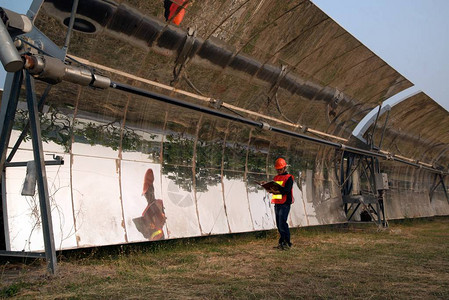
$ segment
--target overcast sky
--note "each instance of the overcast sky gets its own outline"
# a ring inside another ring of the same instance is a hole
[[[408,79],[415,84],[414,90],[420,89],[449,111],[449,0],[311,0],[333,19],[375,53]],[[32,0],[0,0],[0,6],[22,13],[26,12]],[[0,72],[0,88],[4,85],[4,72]]]

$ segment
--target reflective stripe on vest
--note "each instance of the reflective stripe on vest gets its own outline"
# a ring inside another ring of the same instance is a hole
[[[164,232],[160,229],[152,233],[150,239],[152,240],[156,239],[160,239],[162,237],[163,233]]]
[[[282,200],[283,195],[279,194],[272,194],[272,200],[278,200]],[[285,185],[283,181],[281,180],[274,180],[276,183],[282,186],[284,186]],[[273,201],[271,202],[274,203]]]
[[[293,181],[294,180],[293,176],[291,174],[287,174],[285,175],[277,175],[274,177],[274,181],[283,187],[284,187],[287,181],[291,176]],[[277,194],[272,194],[272,198],[271,203],[276,204],[281,204],[285,203],[287,199],[287,195]],[[292,203],[294,202],[293,193],[293,186],[292,189],[291,193],[292,197]]]

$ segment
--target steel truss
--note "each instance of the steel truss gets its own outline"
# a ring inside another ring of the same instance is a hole
[[[44,156],[39,118],[39,111],[42,109],[47,93],[44,93],[38,104],[35,93],[34,80],[27,71],[17,71],[14,76],[9,94],[8,101],[2,101],[0,124],[2,124],[0,137],[1,143],[0,147],[2,172],[2,196],[3,218],[5,229],[7,229],[8,217],[7,219],[6,200],[5,169],[9,167],[25,167],[28,162],[11,162],[15,153],[28,132],[31,133],[34,162],[36,170],[36,176],[43,234],[45,251],[45,255],[48,271],[55,275],[57,268],[57,264],[50,205],[45,165],[60,165],[64,163],[60,157],[55,157],[55,161],[44,161]],[[29,116],[29,120],[15,144],[7,159],[6,157],[7,147],[9,143],[16,110],[24,76],[25,78],[26,98]],[[31,252],[6,251],[2,250],[0,255],[7,256],[44,257],[43,253]]]
[[[364,156],[349,152],[341,151],[341,158],[336,166],[337,176],[340,185],[345,214],[346,214],[348,223],[356,220],[374,222],[380,227],[388,227],[384,206],[384,187],[380,186],[378,178],[382,176],[380,172],[379,162],[378,158],[371,156]],[[361,219],[356,218],[358,212]]]

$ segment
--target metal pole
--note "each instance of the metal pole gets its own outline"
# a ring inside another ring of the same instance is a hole
[[[439,175],[441,180],[441,182],[443,189],[445,195],[448,203],[449,203],[449,196],[447,192],[446,186],[444,182],[444,177],[443,175]]]
[[[381,137],[378,147],[380,150],[383,142],[383,141],[386,130],[387,125],[389,117],[390,111],[389,109],[387,113],[387,114],[383,128]]]
[[[243,117],[230,114],[219,111],[218,110],[180,100],[167,96],[159,94],[138,88],[126,84],[115,82],[111,82],[110,87],[119,90],[133,94],[153,99],[167,103],[209,114],[220,117],[239,122],[248,125],[257,127],[262,128],[263,124],[262,122],[254,121],[247,119]]]
[[[388,222],[386,217],[385,208],[384,197],[385,193],[382,189],[379,193],[380,193],[378,201],[379,203],[382,215],[382,224],[384,228],[388,227]]]
[[[44,241],[45,249],[45,254],[47,262],[47,268],[50,273],[55,274],[57,270],[56,253],[53,233],[50,203],[47,182],[43,151],[37,101],[34,92],[34,80],[27,71],[26,73],[26,80],[27,100],[29,113],[34,159],[36,166],[38,191]]]
[[[2,214],[3,220],[3,224],[5,244],[5,249],[10,249],[10,240],[9,229],[9,225],[8,220],[9,222],[7,211],[6,190],[6,181],[5,170],[3,169],[1,173],[2,173],[1,179],[1,186],[2,206],[2,210],[3,216]]]
[[[375,212],[377,216],[377,223],[379,227],[381,226],[382,222],[380,214],[380,205],[378,200],[376,204],[376,208]]]
[[[5,85],[5,90],[2,98],[0,114],[0,171],[4,169],[4,164],[5,164],[7,148],[10,140],[11,132],[13,124],[18,102],[20,90],[22,84],[23,76],[22,70],[13,74],[8,72],[7,79]]]
[[[377,124],[379,117],[381,111],[382,105],[379,105],[379,107],[378,112],[377,112],[375,121],[372,128],[371,137],[370,145],[371,149],[373,149],[374,143],[374,135]]]
[[[0,18],[0,60],[3,65],[4,69],[8,72],[17,72],[23,69],[23,62],[17,50],[5,25]]]
[[[346,187],[345,189],[346,178],[345,176],[346,174],[344,170],[344,165],[345,153],[343,150],[340,163],[340,183],[342,196],[345,195],[346,195]],[[345,214],[347,217],[348,211],[348,203],[344,203],[344,208]]]
[[[350,221],[360,206],[361,204],[359,201],[356,206],[347,220]]]
[[[440,183],[441,182],[437,182],[437,181],[439,178],[438,174],[435,174],[434,180],[431,188],[429,193],[430,203],[432,203],[433,194],[436,189]]]
[[[21,144],[24,139],[28,133],[28,131],[30,126],[30,122],[28,119],[28,121],[25,125],[23,130],[9,154],[6,160],[6,162],[10,162],[14,156]],[[42,112],[45,100],[52,86],[52,85],[49,84],[45,90],[39,102],[38,107],[39,112]]]
[[[44,1],[45,0],[33,0],[27,13],[27,16],[32,20],[33,20],[39,10],[41,6]]]
[[[77,9],[79,0],[74,0],[72,7],[71,15],[70,17],[69,24],[65,41],[64,45],[62,49],[65,53],[67,53],[70,41],[75,19]]]

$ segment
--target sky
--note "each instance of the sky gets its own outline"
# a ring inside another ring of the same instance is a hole
[[[420,89],[442,106],[449,111],[449,0],[312,0],[313,3],[319,7],[327,14],[366,46],[414,84],[414,87],[389,102],[393,103]],[[0,6],[21,13],[25,14],[32,0],[0,0]],[[0,88],[3,87],[5,73],[0,71]]]
[[[416,86],[405,92],[411,94],[416,91],[421,90],[444,108],[449,111],[449,0],[444,0],[313,0],[311,1],[366,46],[415,85]],[[390,102],[392,104],[408,95],[403,93]]]
[[[32,0],[0,0],[0,7],[1,7],[17,12],[17,13],[26,14],[26,13],[32,2]],[[3,89],[5,79],[6,75],[6,72],[1,64],[0,65],[0,89]]]

